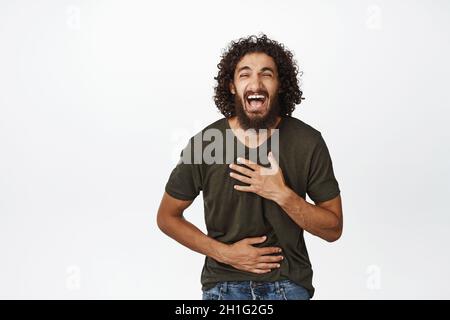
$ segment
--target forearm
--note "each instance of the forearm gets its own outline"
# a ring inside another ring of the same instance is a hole
[[[222,262],[223,258],[222,252],[226,249],[227,245],[206,235],[194,225],[182,217],[167,217],[158,220],[158,226],[164,233],[178,242],[194,251],[210,257],[218,261]]]
[[[303,229],[310,233],[330,242],[338,239],[342,231],[342,224],[339,218],[332,212],[326,209],[313,204],[311,204],[301,197],[288,187],[286,187],[275,200],[290,218]]]

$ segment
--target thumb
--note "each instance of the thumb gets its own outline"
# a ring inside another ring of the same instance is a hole
[[[268,157],[269,162],[271,166],[268,168],[263,167],[260,172],[261,175],[274,175],[278,173],[279,167],[278,163],[275,158],[275,157],[272,152],[269,152]]]
[[[260,237],[253,237],[244,239],[247,244],[256,244],[261,243],[265,241],[267,237],[266,236],[262,236]]]
[[[278,168],[278,163],[275,157],[272,152],[271,150],[268,155],[268,159],[270,164],[273,169]]]

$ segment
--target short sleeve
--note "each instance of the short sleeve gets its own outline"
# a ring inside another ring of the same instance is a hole
[[[183,150],[180,155],[180,159],[178,163],[171,173],[165,187],[165,191],[174,198],[181,200],[194,200],[199,194],[202,189],[202,177],[200,164],[194,164],[193,161],[186,161],[185,153],[191,148],[191,143],[189,143]]]
[[[315,146],[311,159],[308,176],[307,191],[308,196],[316,203],[331,200],[340,194],[339,185],[334,174],[332,160],[325,142],[321,134],[320,133],[318,141]]]

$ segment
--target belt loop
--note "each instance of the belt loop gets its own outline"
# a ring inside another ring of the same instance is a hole
[[[223,293],[227,293],[228,289],[228,283],[227,281],[223,281],[222,284],[222,291]]]
[[[280,286],[279,281],[275,281],[274,285],[275,284],[276,293],[280,293]]]

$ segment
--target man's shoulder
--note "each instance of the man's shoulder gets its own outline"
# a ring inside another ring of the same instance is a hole
[[[222,130],[226,129],[226,123],[227,119],[224,117],[221,118],[215,121],[204,127],[201,131],[202,132],[204,132],[210,129],[215,129]]]
[[[317,129],[303,121],[293,116],[288,116],[290,117],[285,117],[284,122],[285,120],[286,126],[285,124],[286,131],[290,134],[294,135],[296,137],[301,137],[303,141],[305,139],[309,139],[315,141],[320,138],[321,132]]]
[[[226,118],[221,118],[205,126],[200,130],[195,133],[190,139],[191,140],[198,138],[201,139],[205,134],[209,132],[214,134],[214,132],[221,131],[225,132],[226,128]]]

